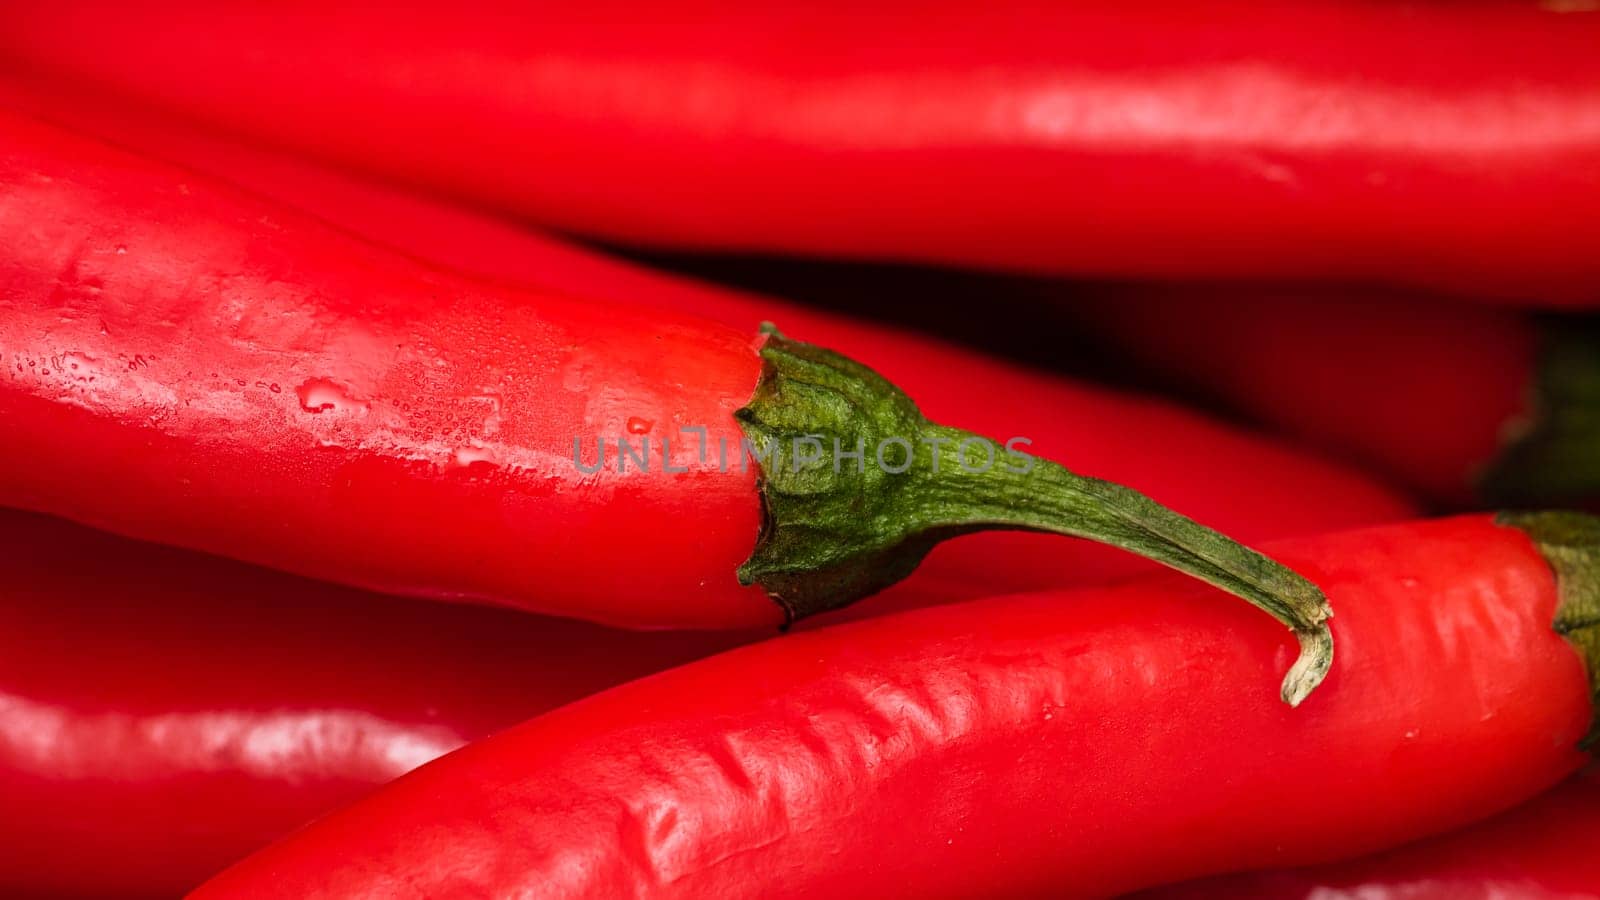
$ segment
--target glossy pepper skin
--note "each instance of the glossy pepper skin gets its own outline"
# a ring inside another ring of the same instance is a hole
[[[731,578],[756,536],[755,475],[696,463],[693,435],[672,447],[690,475],[628,479],[582,476],[571,463],[573,437],[637,435],[704,423],[738,444],[730,414],[754,389],[757,364],[748,333],[601,302],[567,300],[586,285],[634,284],[649,301],[754,321],[760,303],[596,263],[549,249],[554,287],[490,283],[424,266],[198,177],[14,118],[7,127],[11,193],[1,226],[16,232],[0,273],[13,306],[0,325],[6,351],[0,412],[19,425],[4,489],[9,500],[110,528],[366,586],[429,595],[484,597],[628,625],[742,625],[777,620],[776,606]],[[1041,453],[1058,447],[1089,475],[1134,474],[1147,490],[1177,489],[1184,510],[1253,540],[1399,516],[1406,504],[1356,475],[1225,430],[1166,406],[1080,388],[904,335],[814,318],[826,335],[883,355],[887,375],[909,377],[929,413],[966,426],[1030,429]],[[1019,589],[1128,572],[1130,563],[1031,534],[963,540],[940,550],[901,596],[914,603],[995,584]],[[330,200],[324,212],[353,226],[387,208],[357,191]],[[491,263],[539,242],[504,239]],[[412,216],[441,230],[459,218]],[[618,548],[631,549],[635,566],[615,566]],[[995,572],[996,551],[1011,561]]]
[[[1296,711],[1277,705],[1258,687],[1294,649],[1277,632],[1206,587],[1161,576],[1106,588],[974,601],[842,625],[729,652],[597,695],[449,755],[248,859],[202,888],[196,897],[327,896],[1099,896],[1237,868],[1313,863],[1380,849],[1494,814],[1552,785],[1584,764],[1578,745],[1594,716],[1584,660],[1553,628],[1559,596],[1550,565],[1524,532],[1475,516],[1370,529],[1272,545],[1272,551],[1329,590],[1340,656],[1326,685]]]
[[[505,611],[380,597],[194,553],[139,543],[37,515],[0,511],[0,838],[0,891],[8,895],[175,896],[281,835],[445,752],[563,703],[749,639],[744,633],[638,633]]]
[[[1298,870],[1230,876],[1142,893],[1139,900],[1193,900],[1224,896],[1241,900],[1462,900],[1582,900],[1600,895],[1600,777],[1592,771],[1569,779],[1537,799],[1476,827],[1357,860]]]
[[[514,210],[558,228],[649,245],[910,260],[1124,277],[1379,280],[1521,301],[1591,305],[1600,302],[1600,269],[1589,227],[1600,213],[1600,13],[1570,5],[1500,2],[1410,5],[1323,0],[1293,3],[1127,4],[808,4],[805,8],[697,3],[643,11],[635,4],[587,4],[578,12],[505,5],[337,10],[310,1],[250,10],[175,0],[134,6],[80,1],[11,5],[0,19],[0,53],[14,69],[43,71],[112,89],[341,161]]]
[[[22,119],[4,123],[1,289],[9,305],[0,328],[5,353],[0,419],[8,423],[0,485],[5,501],[114,530],[380,590],[447,598],[478,598],[625,625],[738,627],[781,621],[779,610],[757,588],[739,586],[732,574],[748,553],[758,524],[754,467],[719,472],[715,454],[701,461],[690,438],[675,443],[672,459],[686,474],[583,473],[574,463],[574,442],[678,435],[678,426],[704,426],[711,445],[741,438],[731,413],[748,399],[760,372],[752,336],[691,319],[641,313],[545,291],[532,296],[431,269],[176,169],[157,166]]]
[[[1382,293],[1286,288],[1266,289],[1237,285],[1212,287],[1096,287],[1062,302],[1066,313],[1145,366],[1275,428],[1319,446],[1335,448],[1436,500],[1463,506],[1477,499],[1480,484],[1534,425],[1540,411],[1536,393],[1542,350],[1538,328],[1529,317],[1505,310],[1466,307],[1447,301]],[[1549,504],[1580,499],[1572,494],[1536,498]]]

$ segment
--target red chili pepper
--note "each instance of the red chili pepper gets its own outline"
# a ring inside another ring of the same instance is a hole
[[[1503,298],[1592,305],[1600,301],[1600,262],[1591,233],[1600,210],[1600,14],[1521,2],[1410,5],[1341,2],[1185,4],[915,4],[773,6],[586,4],[581,13],[473,6],[337,10],[312,2],[247,9],[186,2],[122,5],[82,1],[10,5],[0,22],[0,53],[14,67],[64,74],[330,157],[471,196],[573,231],[656,245],[891,258],[1120,276],[1379,279]]]
[[[380,597],[174,549],[140,544],[35,515],[3,511],[0,521],[0,772],[0,892],[10,895],[175,896],[275,838],[458,746],[590,693],[742,642],[747,633],[644,634],[490,609],[457,607]]]
[[[457,752],[312,825],[224,873],[196,896],[765,896],[1097,896],[1238,868],[1310,863],[1374,850],[1473,821],[1540,792],[1584,764],[1578,744],[1595,715],[1585,664],[1600,662],[1593,637],[1600,520],[1546,513],[1514,519],[1530,533],[1477,516],[1377,528],[1273,545],[1274,552],[1326,586],[1335,604],[1340,657],[1325,689],[1293,711],[1252,689],[1294,651],[1267,623],[1199,584],[1162,576],[1115,587],[956,604],[838,626],[721,654],[581,701]]]
[[[298,160],[231,141],[145,110],[131,110],[78,92],[0,81],[0,101],[244,185],[416,256],[479,275],[585,296],[624,298],[631,304],[688,312],[748,331],[772,317],[838,350],[865,358],[918,399],[931,417],[984,433],[1025,432],[1042,448],[1063,448],[1085,472],[1133,486],[1244,541],[1282,538],[1406,518],[1416,510],[1407,500],[1347,470],[1205,420],[1186,410],[1144,398],[1135,399],[1038,373],[918,335],[767,298],[734,293],[631,266],[416,196],[389,191]],[[964,591],[1022,590],[1102,580],[1134,572],[1141,560],[1088,542],[1064,546],[1054,538],[1012,532],[980,534],[936,548],[922,571]],[[880,610],[926,602],[930,578],[894,597],[875,597],[869,608]],[[995,558],[1008,559],[1006,572],[992,571]],[[1208,477],[1193,477],[1198,465]]]
[[[384,590],[499,602],[633,626],[741,626],[794,618],[844,603],[902,578],[938,536],[998,525],[1099,536],[1238,591],[1322,647],[1321,599],[1304,580],[1127,491],[1035,459],[1031,474],[992,464],[981,475],[930,464],[928,439],[965,440],[965,433],[926,423],[907,398],[870,371],[828,352],[771,335],[757,354],[747,336],[693,320],[651,316],[466,279],[424,267],[185,174],[16,119],[6,125],[3,287],[19,301],[0,329],[7,350],[0,413],[15,423],[4,498],[116,530]],[[868,470],[784,463],[762,466],[759,510],[755,472],[738,470],[740,438],[784,447],[812,433],[879,450],[894,439],[915,450],[908,479],[891,480],[881,462]],[[650,473],[579,469],[573,451],[589,439],[643,441],[655,429],[678,448]],[[997,580],[993,557],[970,557],[971,579]],[[1105,424],[1125,402],[1096,397],[1106,414],[1080,420]],[[706,428],[702,455],[683,429]],[[1316,681],[1297,669],[1293,697]]]
[[[1529,318],[1500,310],[1472,308],[1421,298],[1327,292],[1145,287],[1098,288],[1074,299],[1070,312],[1124,351],[1173,378],[1217,396],[1243,412],[1321,446],[1337,447],[1437,498],[1462,505],[1479,498],[1510,505],[1561,505],[1600,498],[1600,439],[1592,425],[1600,405],[1600,336],[1591,322],[1561,321],[1542,329]]]
[[[1538,799],[1479,826],[1360,860],[1299,870],[1231,876],[1143,893],[1142,900],[1182,900],[1223,897],[1239,900],[1303,900],[1353,898],[1364,900],[1547,900],[1593,897],[1600,883],[1600,778],[1592,773],[1571,778]]]

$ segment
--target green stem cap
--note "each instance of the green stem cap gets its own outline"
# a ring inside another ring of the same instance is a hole
[[[1556,576],[1559,604],[1553,627],[1572,644],[1584,661],[1590,680],[1591,694],[1596,710],[1600,715],[1600,518],[1576,512],[1551,511],[1547,512],[1505,512],[1496,517],[1497,524],[1515,527],[1526,533],[1550,565]],[[1596,719],[1582,746],[1588,751],[1600,746],[1600,718]]]
[[[753,554],[738,570],[740,583],[761,585],[791,621],[851,603],[907,577],[938,541],[975,531],[1009,529],[1049,532],[1100,541],[1158,561],[1245,599],[1288,626],[1300,640],[1301,654],[1284,679],[1281,697],[1295,707],[1323,680],[1332,664],[1331,610],[1321,589],[1288,568],[1121,485],[1076,474],[1059,465],[968,432],[927,421],[910,398],[871,369],[832,351],[783,337],[770,325],[764,325],[763,373],[751,401],[735,414],[759,463],[763,522]]]
[[[1554,506],[1600,498],[1600,322],[1587,319],[1566,319],[1545,324],[1533,385],[1532,418],[1514,434],[1479,478],[1479,494],[1490,504],[1527,507]]]

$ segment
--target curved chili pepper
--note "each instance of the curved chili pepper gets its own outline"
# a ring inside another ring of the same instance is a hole
[[[381,597],[175,549],[140,544],[33,514],[0,511],[0,812],[0,891],[8,895],[175,896],[275,838],[435,757],[533,715],[605,688],[743,642],[749,633],[636,633],[485,608],[458,607]]]
[[[498,5],[337,10],[310,1],[249,10],[173,0],[136,6],[84,1],[9,5],[0,19],[0,59],[97,84],[324,155],[506,207],[568,230],[655,245],[902,259],[1116,276],[1377,279],[1521,301],[1600,303],[1600,266],[1590,233],[1600,210],[1600,13],[1515,1],[1411,6],[1341,2],[1182,4],[1023,4],[809,5],[803,10],[711,4],[643,12],[635,5],[586,4],[580,12]]]
[[[1553,321],[1546,327],[1523,315],[1420,298],[1296,290],[1265,291],[1233,288],[1145,288],[1095,288],[1073,298],[1068,313],[1137,359],[1186,385],[1198,387],[1241,411],[1320,446],[1336,447],[1443,501],[1464,505],[1480,498],[1509,505],[1558,505],[1600,498],[1600,416],[1600,335],[1592,321]]]
[[[1350,898],[1366,900],[1574,900],[1595,896],[1600,889],[1600,778],[1592,773],[1573,777],[1532,802],[1475,827],[1363,859],[1298,870],[1231,876],[1146,892],[1141,900],[1181,900],[1222,897],[1238,900],[1304,900]]]
[[[1548,788],[1585,762],[1577,746],[1595,716],[1587,664],[1600,662],[1593,638],[1600,520],[1546,513],[1512,520],[1530,533],[1476,516],[1351,532],[1273,545],[1273,551],[1329,588],[1341,652],[1326,689],[1292,712],[1245,688],[1294,651],[1278,633],[1200,584],[1162,576],[1109,588],[974,601],[852,623],[733,651],[605,692],[453,753],[248,859],[198,891],[197,898],[244,896],[1099,896],[1236,868],[1302,864],[1372,851],[1482,818]]]
[[[1323,598],[1307,581],[1128,490],[1034,459],[982,464],[966,433],[934,425],[894,386],[852,360],[771,333],[757,350],[745,336],[698,322],[638,314],[466,279],[427,268],[200,180],[18,119],[7,124],[4,280],[16,308],[0,325],[9,352],[0,411],[17,423],[7,500],[131,533],[384,590],[499,602],[633,626],[740,626],[796,618],[843,604],[902,579],[938,538],[996,526],[1093,536],[1224,585],[1292,626],[1309,650],[1284,685],[1291,703],[1315,685],[1329,655]],[[886,464],[801,465],[799,441],[833,439],[834,451],[902,445],[901,478]],[[614,443],[616,469],[584,460],[583,431]],[[767,448],[759,479],[739,461],[741,438]],[[934,439],[962,449],[940,473]],[[648,435],[659,424],[657,474],[649,474]]]

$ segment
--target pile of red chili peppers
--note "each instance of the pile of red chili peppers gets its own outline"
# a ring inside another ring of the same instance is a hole
[[[68,0],[0,8],[0,895],[54,897],[913,897],[1600,898],[1600,723],[1600,168],[1600,6],[1588,3],[1388,4],[1337,0],[1261,3],[584,4],[122,4]]]

